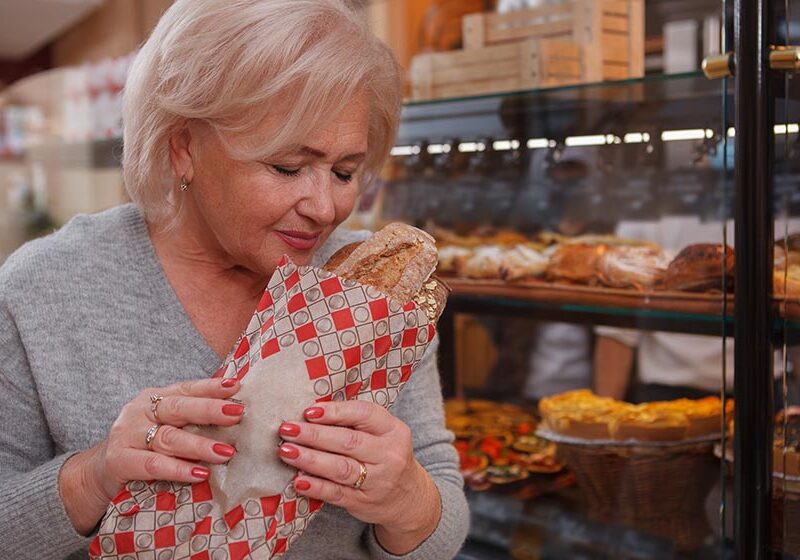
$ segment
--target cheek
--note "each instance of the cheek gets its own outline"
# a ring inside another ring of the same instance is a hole
[[[242,217],[248,217],[254,226],[262,227],[276,223],[283,217],[290,213],[292,209],[298,202],[297,189],[293,189],[288,186],[260,178],[252,181],[236,200],[237,210]]]
[[[358,197],[358,186],[349,187],[348,185],[347,191],[338,195],[335,199],[334,203],[336,216],[336,221],[337,225],[346,219],[352,212]]]

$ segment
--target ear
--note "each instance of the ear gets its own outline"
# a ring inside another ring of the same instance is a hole
[[[187,126],[170,135],[169,141],[170,159],[173,170],[178,180],[184,175],[189,183],[193,180],[194,167],[193,169],[192,147],[193,137]]]

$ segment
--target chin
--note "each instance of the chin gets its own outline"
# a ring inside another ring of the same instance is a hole
[[[299,266],[303,266],[310,265],[313,259],[316,250],[302,251],[292,250],[288,248],[276,254],[278,255],[270,260],[272,264],[272,270],[274,270],[285,254],[293,263]]]

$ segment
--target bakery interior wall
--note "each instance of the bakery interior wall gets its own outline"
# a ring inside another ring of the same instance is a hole
[[[0,262],[27,238],[46,233],[78,213],[97,211],[126,201],[119,165],[119,141],[116,132],[80,139],[78,134],[69,130],[76,124],[91,127],[90,121],[98,121],[101,113],[112,115],[119,85],[108,91],[87,79],[91,68],[96,76],[116,60],[118,68],[147,36],[171,0],[87,0],[89,8],[74,22],[69,11],[62,14],[70,23],[57,21],[61,7],[36,0],[26,4],[18,0],[10,0],[1,10],[13,14],[5,25],[29,26],[39,32],[42,27],[25,20],[38,17],[50,18],[50,27],[59,28],[58,32],[22,55],[0,57],[0,226]],[[86,82],[76,91],[76,79],[81,68],[87,73],[79,77]],[[68,96],[82,96],[69,101]]]

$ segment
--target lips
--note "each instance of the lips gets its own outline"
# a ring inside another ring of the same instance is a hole
[[[320,234],[312,232],[292,231],[282,230],[284,231],[276,231],[275,234],[287,244],[290,248],[300,251],[307,251],[313,249],[319,240]]]

